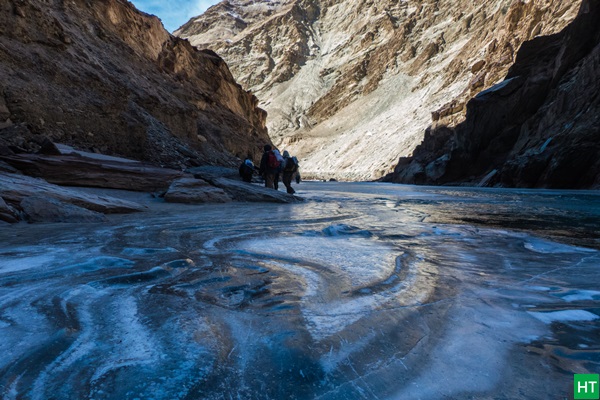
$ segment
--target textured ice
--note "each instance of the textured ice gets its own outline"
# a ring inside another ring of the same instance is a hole
[[[566,245],[558,243],[548,241],[540,239],[530,238],[524,245],[526,249],[536,252],[541,253],[546,253],[550,254],[557,253],[564,253],[583,252],[594,253],[595,250],[579,247]]]
[[[428,349],[435,355],[426,365],[423,373],[392,398],[397,399],[440,399],[448,397],[453,393],[464,391],[478,393],[489,391],[502,382],[502,371],[498,368],[509,355],[509,343],[528,342],[536,338],[543,332],[530,323],[527,315],[514,313],[489,304],[476,305],[472,303],[451,311],[450,317],[458,321],[471,320],[487,322],[468,326],[455,325],[451,327],[433,349]],[[490,293],[480,292],[484,299]]]
[[[127,248],[123,249],[121,254],[128,256],[143,256],[155,254],[173,253],[178,251],[176,249],[169,247],[165,248]]]
[[[39,268],[50,263],[56,258],[53,256],[44,255],[40,255],[36,256],[17,258],[9,258],[4,260],[0,265],[0,270],[2,273],[15,272],[24,270],[32,268]]]
[[[134,262],[130,260],[116,257],[110,257],[102,256],[100,257],[94,257],[87,260],[83,262],[69,265],[62,268],[67,269],[78,269],[90,271],[97,270],[105,268],[131,268],[134,264]]]
[[[596,320],[600,318],[599,316],[588,311],[582,310],[561,310],[563,311],[545,312],[528,312],[537,319],[545,323],[560,322],[590,321]]]
[[[234,398],[359,399],[568,398],[572,392],[572,373],[594,373],[599,370],[600,294],[598,241],[600,204],[595,193],[422,188],[395,185],[303,183],[297,189],[310,200],[298,205],[254,204],[185,206],[155,203],[156,210],[143,214],[114,217],[100,226],[14,225],[0,232],[0,399],[88,398],[93,399],[212,399]],[[518,220],[527,220],[527,226],[511,231]]]
[[[53,265],[60,259],[61,255],[66,253],[66,250],[62,249],[57,251],[55,249],[42,246],[33,246],[29,247],[18,247],[9,252],[0,253],[0,273],[4,274],[5,273],[17,272],[32,269],[38,269]]]
[[[240,249],[257,254],[291,260],[299,260],[317,265],[324,270],[337,275],[339,280],[349,280],[352,286],[359,286],[378,281],[388,276],[390,271],[394,269],[394,262],[395,254],[392,248],[379,242],[363,238],[339,235],[342,230],[336,229],[333,233],[331,228],[326,228],[331,237],[317,237],[303,236],[281,237],[243,241],[235,246]]]
[[[332,225],[322,230],[322,233],[328,236],[354,235],[362,236],[367,237],[371,237],[372,235],[371,231],[361,229],[358,227],[342,224],[337,225]]]

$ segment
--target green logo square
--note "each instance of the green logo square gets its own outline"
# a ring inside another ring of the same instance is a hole
[[[585,399],[600,399],[600,393],[599,382],[600,384],[599,374],[574,374],[574,400]]]

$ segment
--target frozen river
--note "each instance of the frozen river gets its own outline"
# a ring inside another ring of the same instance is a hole
[[[380,184],[302,183],[297,189],[308,201],[294,205],[252,204],[189,206],[152,203],[152,212],[110,218],[109,224],[0,225],[0,399],[560,399],[573,397],[573,373],[600,373],[600,192],[575,192],[425,188]]]

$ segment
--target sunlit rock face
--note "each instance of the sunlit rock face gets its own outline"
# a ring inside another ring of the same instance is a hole
[[[585,0],[577,18],[559,34],[536,38],[523,44],[504,81],[478,95],[468,103],[466,120],[454,128],[437,128],[428,132],[426,139],[415,151],[413,157],[400,160],[395,172],[390,178],[397,182],[410,183],[444,184],[461,182],[478,183],[483,186],[574,188],[600,188],[600,100],[597,95],[600,79],[598,68],[600,57],[600,0]]]
[[[36,151],[36,136],[45,135],[53,141],[67,143],[80,149],[127,157],[173,167],[202,163],[224,163],[235,155],[260,154],[261,145],[269,141],[265,125],[266,113],[259,108],[257,99],[237,84],[224,61],[212,52],[195,50],[189,43],[172,36],[164,29],[158,18],[140,12],[126,0],[89,1],[79,0],[68,1],[6,0],[0,6],[0,151],[5,154],[10,147]]]
[[[252,1],[229,0],[220,3],[201,16],[191,20],[175,33],[201,48],[213,49],[227,61],[235,77],[258,97],[269,114],[268,124],[271,135],[276,144],[300,156],[304,176],[353,180],[378,178],[394,169],[400,156],[409,156],[422,140],[429,125],[454,125],[463,120],[467,101],[479,92],[501,81],[514,61],[516,53],[523,42],[539,35],[549,35],[560,31],[574,19],[581,2],[493,0],[479,1],[342,1],[338,0]]]

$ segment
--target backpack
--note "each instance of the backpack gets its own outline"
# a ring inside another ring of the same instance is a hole
[[[254,172],[254,168],[250,165],[246,163],[244,163],[242,167],[242,170],[244,174],[250,175]]]
[[[254,171],[254,166],[252,162],[253,161],[247,160],[241,164],[239,168],[239,173],[242,178],[247,177],[251,177]]]
[[[269,169],[278,169],[280,165],[280,163],[275,154],[273,151],[269,151],[268,155],[267,164],[267,165]]]
[[[294,172],[297,170],[298,166],[297,162],[294,156],[289,158],[287,158],[286,163],[284,170],[286,172]]]

